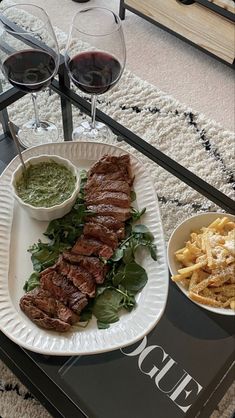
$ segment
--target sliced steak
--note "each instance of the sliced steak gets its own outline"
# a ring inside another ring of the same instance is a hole
[[[98,174],[94,174],[90,177],[89,178],[87,182],[87,183],[89,187],[90,181],[92,181],[93,180],[100,184],[100,187],[102,183],[106,181],[110,181],[114,182],[119,181],[124,182],[129,185],[129,182],[126,181],[121,172],[114,172],[112,173],[106,173]]]
[[[113,192],[118,191],[124,193],[128,196],[130,196],[131,190],[129,185],[126,181],[120,180],[115,180],[109,179],[109,175],[108,174],[106,179],[105,175],[103,175],[97,176],[93,175],[87,182],[85,186],[85,190],[86,194],[102,191],[108,191]]]
[[[22,310],[34,323],[43,328],[60,332],[64,332],[68,331],[71,327],[72,320],[74,314],[69,317],[68,310],[62,303],[50,297],[48,297],[47,292],[43,295],[43,291],[39,289],[35,289],[30,292],[26,293],[20,300],[20,306]],[[42,298],[46,300],[43,303]],[[40,308],[46,309],[46,312]],[[58,314],[62,319],[57,316]],[[48,304],[45,304],[47,300]],[[37,295],[40,294],[40,296]]]
[[[105,277],[106,269],[104,264],[96,257],[89,256],[85,256],[73,253],[69,251],[65,251],[63,254],[63,258],[73,264],[78,264],[89,272],[94,278],[97,284],[98,283],[103,283]]]
[[[34,305],[41,310],[47,314],[52,317],[57,317],[61,320],[68,323],[72,324],[78,321],[79,317],[67,307],[60,301],[54,298],[51,294],[51,293],[39,287],[40,288],[34,289],[33,300]]]
[[[96,174],[118,173],[122,179],[128,182],[128,184],[132,184],[133,180],[131,175],[130,164],[130,158],[128,154],[124,154],[126,155],[118,156],[120,157],[109,155],[105,155],[90,168],[89,173],[89,178]]]
[[[104,226],[96,223],[89,222],[84,225],[83,231],[84,235],[88,237],[92,237],[99,240],[100,241],[112,248],[113,250],[117,248],[118,244],[118,240],[116,234]]]
[[[60,301],[57,300],[57,315],[59,319],[65,322],[67,322],[71,324],[75,324],[79,319],[78,315],[75,314],[71,309],[66,306]]]
[[[110,230],[114,232],[117,236],[118,240],[120,240],[124,239],[125,235],[125,226],[123,222],[119,221],[113,217],[111,216],[105,216],[100,215],[96,216],[88,217],[87,220],[93,222],[93,223],[97,223],[106,227]]]
[[[112,216],[113,217],[119,221],[124,222],[130,218],[130,209],[128,208],[122,208],[112,205],[107,205],[101,204],[99,205],[89,205],[88,204],[87,209],[93,212],[98,215],[108,216]]]
[[[89,296],[90,297],[94,297],[95,295],[96,288],[96,284],[91,274],[86,270],[79,266],[75,265],[73,265],[62,259],[60,259],[60,261],[55,265],[56,271],[65,276],[70,280],[71,280],[74,285],[83,293]]]
[[[87,205],[110,204],[116,206],[124,208],[129,208],[131,203],[130,198],[129,196],[128,196],[124,193],[116,191],[115,192],[105,191],[93,191],[95,192],[87,193],[85,197],[85,201]]]
[[[91,216],[87,217],[87,221],[89,222],[89,221],[101,224],[102,225],[113,231],[116,231],[124,227],[124,223],[118,220],[112,216],[108,216],[96,215],[95,216]]]
[[[123,240],[125,237],[125,228],[123,225],[123,227],[116,231],[117,236],[118,240]]]
[[[37,308],[29,301],[22,300],[21,302],[20,300],[20,306],[24,313],[37,325],[43,328],[50,330],[54,330],[58,332],[64,332],[68,331],[71,327],[71,325],[58,319],[52,318],[39,309]]]
[[[65,276],[61,275],[54,270],[47,272],[42,272],[40,279],[40,283],[42,288],[49,291],[52,296],[57,299],[61,301],[77,314],[80,314],[83,309],[84,309],[88,302],[87,297],[74,286],[72,282]]]
[[[95,239],[89,238],[82,235],[76,242],[72,248],[72,252],[77,254],[89,256],[93,255],[97,255],[107,260],[112,257],[113,253],[113,252],[112,248]]]

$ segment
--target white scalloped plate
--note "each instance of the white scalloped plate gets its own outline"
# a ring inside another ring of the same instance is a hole
[[[45,239],[42,234],[48,224],[31,219],[18,205],[14,200],[10,186],[11,176],[19,163],[19,157],[15,158],[7,167],[0,178],[0,328],[11,340],[27,349],[44,354],[55,355],[67,355],[94,354],[114,350],[132,344],[140,339],[153,329],[164,312],[168,293],[168,285],[169,281],[164,238],[156,193],[149,174],[141,162],[131,155],[132,170],[135,176],[134,188],[137,196],[137,206],[140,208],[147,207],[146,213],[143,217],[142,222],[147,225],[154,235],[157,246],[158,259],[156,263],[147,254],[141,263],[148,273],[148,281],[145,287],[139,294],[137,300],[137,306],[131,313],[123,314],[118,322],[111,325],[109,329],[101,330],[97,329],[96,321],[92,320],[86,328],[76,328],[67,333],[58,333],[41,329],[29,320],[19,308],[20,297],[24,294],[23,287],[25,281],[32,272],[32,267],[30,255],[27,251],[28,247],[40,238]],[[44,154],[55,154],[69,159],[80,169],[88,169],[92,163],[106,153],[117,155],[127,153],[121,148],[106,144],[83,142],[62,142],[34,147],[24,152],[24,158]]]

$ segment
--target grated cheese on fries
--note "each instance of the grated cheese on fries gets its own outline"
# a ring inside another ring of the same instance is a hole
[[[190,234],[190,238],[186,243],[184,247],[175,252],[176,259],[180,262],[181,266],[177,274],[172,276],[172,281],[179,282],[188,290],[188,295],[193,301],[213,307],[235,309],[235,223],[226,216],[222,218],[218,218],[206,227],[202,227],[199,231],[195,231]]]

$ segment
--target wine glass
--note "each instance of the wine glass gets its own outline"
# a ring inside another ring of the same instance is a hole
[[[106,8],[98,7],[89,7],[81,10],[74,16],[65,51],[65,64],[71,80],[83,93],[87,93],[91,95],[91,121],[85,121],[73,130],[72,140],[86,139],[91,140],[101,140],[105,137],[110,137],[111,130],[104,124],[96,121],[96,96],[105,93],[117,83],[123,72],[126,60],[126,53],[125,42],[120,19],[114,12]]]
[[[56,126],[51,122],[39,119],[37,100],[37,92],[49,86],[52,79],[58,71],[59,61],[59,50],[55,34],[48,16],[44,10],[36,5],[26,4],[18,4],[7,7],[0,13],[0,62],[3,73],[8,81],[15,87],[27,93],[31,93],[35,115],[34,119],[21,126],[18,132],[19,141],[26,148],[31,146],[45,143],[58,141],[58,131]]]

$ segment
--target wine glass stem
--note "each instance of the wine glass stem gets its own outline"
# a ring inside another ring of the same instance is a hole
[[[40,127],[40,124],[39,115],[37,101],[37,94],[35,93],[31,93],[31,95],[33,103],[35,118],[35,127],[36,129]]]
[[[95,129],[95,125],[96,119],[95,121],[96,115],[96,94],[93,94],[91,97],[91,119],[92,119],[91,123],[92,129]]]

